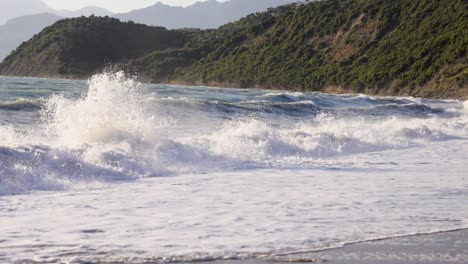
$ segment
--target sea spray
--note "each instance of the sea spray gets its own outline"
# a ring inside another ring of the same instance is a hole
[[[20,79],[35,92],[19,87],[2,100],[15,103],[20,97],[40,103],[42,118],[38,109],[22,107],[0,109],[0,257],[0,261],[72,263],[213,261],[226,259],[269,258],[288,252],[297,252],[342,245],[351,242],[468,227],[466,204],[466,164],[468,149],[468,115],[460,101],[306,93],[297,94],[284,91],[264,96],[271,91],[156,85],[145,85],[123,77],[122,73],[106,73],[92,78],[86,85],[82,81]],[[37,85],[40,81],[48,91],[38,92]],[[59,192],[33,193],[38,190]],[[19,79],[12,78],[12,88]]]
[[[1,170],[9,175],[3,178],[3,191],[21,192],[29,190],[67,189],[85,186],[92,187],[108,181],[137,179],[146,177],[221,172],[254,168],[311,168],[332,163],[336,166],[350,167],[348,163],[338,164],[333,160],[337,157],[376,151],[403,149],[427,145],[435,141],[442,141],[465,137],[468,133],[468,121],[465,112],[452,107],[455,103],[442,101],[431,104],[412,98],[382,98],[362,96],[342,96],[319,94],[232,90],[144,85],[130,78],[126,78],[123,72],[97,74],[88,81],[87,89],[83,96],[77,97],[56,94],[42,100],[41,120],[34,126],[0,125],[0,143],[2,159]],[[449,104],[446,110],[439,108],[440,104]],[[363,164],[353,164],[358,167]]]
[[[0,146],[14,146],[18,144],[20,142],[18,133],[16,133],[15,129],[10,125],[4,125],[0,126]]]
[[[55,94],[45,101],[41,114],[41,123],[33,130],[22,130],[22,127],[1,126],[0,147],[4,147],[0,152],[1,157],[0,164],[2,193],[19,193],[29,190],[57,190],[69,188],[91,187],[100,182],[135,178],[153,174],[150,164],[152,160],[152,150],[159,140],[159,128],[169,123],[168,119],[156,119],[154,114],[146,111],[140,84],[132,79],[125,78],[122,72],[96,75],[88,81],[88,91],[84,96],[76,99]]]
[[[59,94],[50,98],[43,113],[43,120],[48,125],[47,129],[51,137],[55,138],[61,145],[72,148],[92,144],[116,144],[123,143],[132,145],[144,142],[151,144],[157,141],[158,126],[164,123],[161,118],[157,119],[154,114],[145,112],[144,97],[139,92],[141,84],[131,79],[126,78],[123,72],[95,75],[89,81],[89,90],[84,97],[77,99],[67,99]]]
[[[374,121],[361,118],[339,118],[325,114],[321,115],[310,121],[284,126],[273,125],[263,120],[253,119],[230,121],[219,131],[205,137],[205,145],[214,153],[240,161],[250,162],[255,161],[261,167],[266,164],[284,164],[285,159],[299,161],[301,165],[308,160],[312,166],[314,160],[332,156],[383,150],[405,148],[434,141],[451,139],[454,129],[454,124],[441,122],[442,120],[437,118],[425,119],[404,119],[392,117]],[[289,166],[296,166],[296,163],[290,163]]]

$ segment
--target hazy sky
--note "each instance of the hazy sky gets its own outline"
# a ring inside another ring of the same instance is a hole
[[[123,12],[128,11],[139,8],[146,7],[158,2],[158,0],[42,0],[52,8],[57,9],[65,9],[74,10],[79,9],[85,6],[99,6],[107,9],[113,12]],[[186,6],[202,0],[160,0],[160,2],[171,5]]]

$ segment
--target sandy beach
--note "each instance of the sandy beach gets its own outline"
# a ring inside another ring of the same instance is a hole
[[[455,231],[438,233],[434,234],[420,235],[386,239],[359,243],[351,244],[344,247],[316,252],[290,255],[271,259],[261,260],[223,261],[214,263],[227,264],[239,264],[286,263],[325,263],[348,264],[449,264],[464,264],[468,263],[468,229]],[[199,264],[206,264],[214,262],[199,262]]]

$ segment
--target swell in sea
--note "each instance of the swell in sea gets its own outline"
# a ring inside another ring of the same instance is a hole
[[[406,97],[375,97],[363,95],[337,95],[275,91],[142,84],[119,72],[96,75],[87,82],[20,78],[0,78],[0,213],[9,217],[0,219],[0,231],[7,235],[0,242],[0,260],[34,260],[35,255],[41,261],[94,261],[161,262],[272,257],[283,253],[337,246],[356,241],[468,227],[463,201],[466,197],[463,191],[468,185],[464,176],[468,133],[468,103],[454,100],[434,100]],[[50,221],[50,212],[54,212],[54,220]]]
[[[18,125],[14,121],[4,121],[0,127],[2,184],[0,190],[1,194],[14,194],[37,190],[68,189],[78,182],[123,180],[188,173],[207,173],[255,168],[314,167],[323,158],[392,149],[402,149],[438,141],[466,137],[468,119],[462,103],[455,101],[429,100],[413,98],[391,98],[350,95],[339,96],[314,93],[298,93],[245,90],[201,88],[185,88],[173,86],[145,86],[131,79],[126,79],[123,73],[97,75],[91,79],[87,90],[83,91],[82,95],[66,96],[64,92],[38,98],[21,98],[0,102],[1,117],[7,120],[9,116],[21,115],[31,118]]]

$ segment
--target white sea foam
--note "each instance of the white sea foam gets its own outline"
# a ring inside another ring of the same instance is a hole
[[[287,252],[343,245],[347,242],[464,227],[468,227],[466,163],[467,157],[468,115],[458,101],[430,101],[396,98],[284,93],[269,94],[259,91],[208,89],[156,86],[153,90],[119,73],[97,75],[88,81],[88,92],[77,98],[64,93],[43,100],[41,121],[34,119],[34,111],[24,111],[29,123],[12,123],[9,117],[23,112],[5,110],[0,116],[0,158],[0,262],[55,262],[60,263],[109,262],[166,262],[267,257]],[[303,102],[314,106],[314,111],[302,113],[301,107],[287,108]],[[236,111],[247,104],[252,104],[251,112]],[[276,105],[289,106],[283,109],[274,109]],[[33,192],[37,190],[60,192]]]
[[[19,133],[16,133],[14,128],[10,125],[4,125],[0,126],[0,143],[1,141],[3,146],[7,145],[8,146],[12,146],[18,144],[20,141],[18,134]]]
[[[225,172],[203,175],[181,175],[177,177],[153,178],[113,185],[89,192],[69,192],[13,197],[3,197],[0,211],[5,217],[0,218],[0,233],[4,234],[0,249],[6,259],[49,261],[54,263],[113,262],[139,263],[149,261],[156,263],[169,263],[173,261],[217,260],[226,258],[265,257],[289,252],[310,250],[370,239],[468,227],[468,214],[465,203],[467,182],[463,168],[468,146],[465,141],[458,140],[454,142],[435,142],[431,147],[376,153],[364,153],[344,160],[379,164],[366,169],[345,168],[339,169],[283,169],[253,170],[230,173]]]
[[[431,142],[464,137],[468,134],[468,124],[467,115],[463,114],[450,118],[436,116],[421,118],[401,116],[379,117],[367,116],[341,117],[327,113],[322,113],[307,121],[291,122],[282,118],[281,123],[276,120],[246,116],[226,121],[220,127],[205,131],[201,127],[211,125],[200,122],[191,124],[193,133],[181,132],[173,117],[169,114],[161,115],[156,105],[159,100],[149,100],[141,84],[125,77],[122,72],[96,75],[88,81],[88,92],[78,99],[55,95],[48,99],[42,112],[42,124],[32,131],[26,131],[8,126],[0,126],[3,152],[10,162],[3,164],[4,170],[10,172],[4,181],[2,193],[17,193],[22,191],[73,188],[89,185],[94,187],[97,182],[188,173],[209,173],[251,168],[269,168],[314,167],[330,158],[366,152],[400,149],[425,145]],[[283,96],[287,93],[271,93],[264,96]],[[290,93],[288,97],[306,96],[301,93]],[[183,96],[184,102],[192,100]],[[175,111],[188,111],[182,108]]]
[[[44,120],[48,126],[49,133],[60,145],[73,148],[89,144],[111,143],[115,144],[122,143],[131,145],[144,142],[150,144],[157,141],[157,127],[165,123],[161,116],[157,118],[153,115],[145,112],[144,98],[139,92],[140,84],[131,79],[126,79],[121,71],[114,74],[103,74],[95,76],[89,81],[89,89],[87,95],[77,100],[67,99],[62,96],[54,96],[47,102],[44,114]]]

